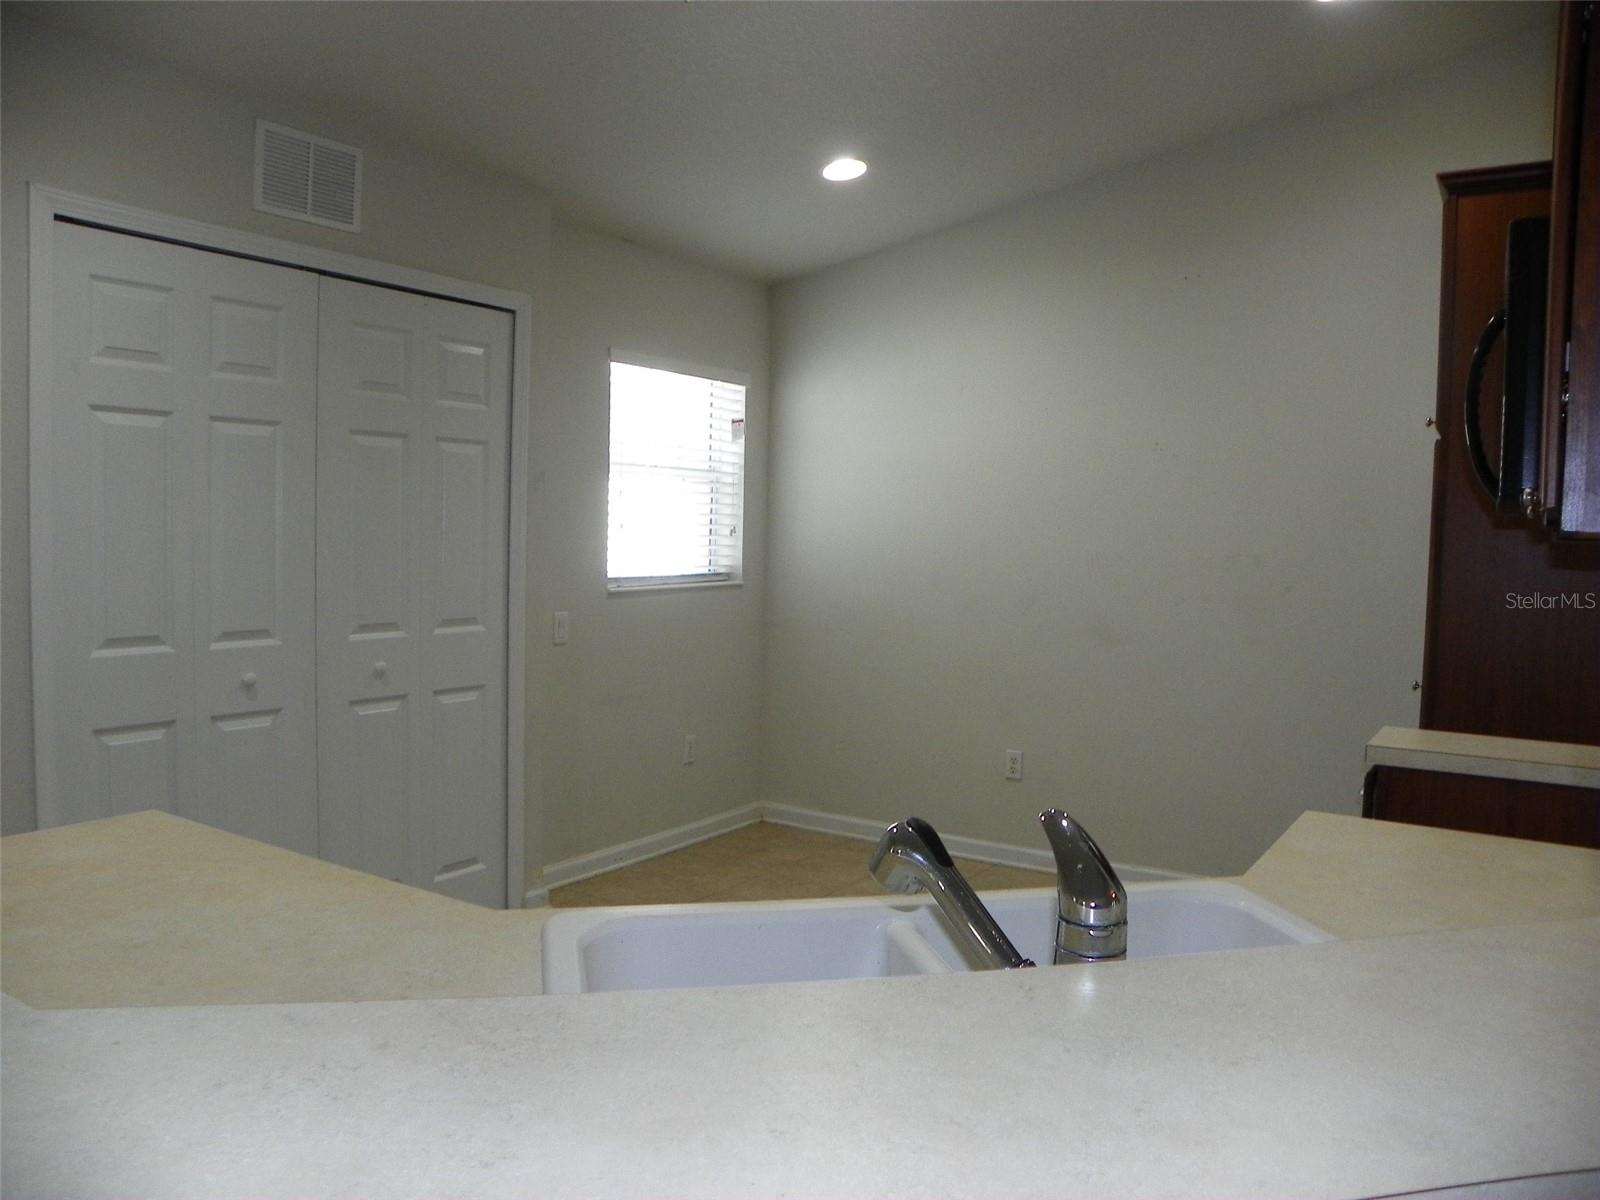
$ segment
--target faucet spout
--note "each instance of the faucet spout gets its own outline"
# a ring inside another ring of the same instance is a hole
[[[1088,832],[1063,811],[1052,807],[1039,815],[1040,821],[1055,856],[1057,871],[1058,911],[1054,959],[1056,964],[1125,957],[1127,940],[1127,895],[1118,875]]]
[[[889,891],[908,895],[922,889],[930,893],[962,945],[981,966],[991,969],[1009,969],[1036,965],[1020,954],[954,864],[933,826],[918,818],[912,817],[886,827],[869,861],[869,873]]]

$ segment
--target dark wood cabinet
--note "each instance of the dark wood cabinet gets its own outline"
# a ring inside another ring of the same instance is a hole
[[[1365,816],[1480,833],[1600,848],[1600,794],[1595,789],[1521,780],[1475,776],[1389,766],[1374,767],[1367,785]]]
[[[1539,163],[1440,175],[1444,198],[1441,308],[1432,520],[1420,723],[1423,729],[1600,746],[1600,540],[1572,537],[1521,510],[1498,508],[1473,467],[1465,430],[1464,397],[1476,350],[1506,294],[1508,232],[1513,221],[1551,216],[1552,165]],[[1364,811],[1368,816],[1494,834],[1600,847],[1600,790],[1383,765],[1369,775]],[[1502,346],[1481,362],[1485,417],[1499,410],[1492,400],[1504,391],[1505,354]],[[1498,422],[1486,418],[1481,429],[1488,457],[1498,459]],[[1576,286],[1556,299],[1582,315]]]
[[[1545,358],[1544,441],[1540,475],[1544,521],[1565,537],[1600,538],[1600,46],[1600,5],[1591,0],[1569,1],[1562,6],[1558,51],[1552,199],[1548,321]]]
[[[1433,502],[1421,720],[1422,728],[1550,741],[1600,744],[1600,542],[1564,538],[1516,512],[1499,512],[1472,470],[1464,429],[1463,399],[1472,356],[1487,323],[1503,302],[1509,223],[1550,213],[1550,167],[1542,163],[1442,175],[1444,233]],[[1482,395],[1497,396],[1502,387],[1503,351],[1498,348],[1488,359]],[[1496,422],[1486,419],[1483,432],[1491,458],[1498,452]]]

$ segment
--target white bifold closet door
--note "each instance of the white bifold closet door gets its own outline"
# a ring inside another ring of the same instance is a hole
[[[323,858],[497,907],[505,896],[506,575],[511,318],[509,313],[331,278],[321,281],[317,451],[317,586],[320,815]]]
[[[317,278],[298,271],[64,223],[55,230],[47,463],[34,462],[49,488],[35,517],[36,699],[41,825],[157,808],[313,855],[318,845],[314,665],[314,473]]]
[[[62,222],[55,227],[51,373],[34,518],[36,728],[41,826],[157,807],[244,835],[493,907],[505,904],[508,477],[511,314]]]

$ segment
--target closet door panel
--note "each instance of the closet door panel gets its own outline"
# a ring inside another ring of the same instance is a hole
[[[44,826],[155,807],[314,854],[316,847],[312,474],[314,429],[315,279],[303,273],[65,223],[55,229],[51,373],[40,470],[47,491],[35,517],[36,712],[39,730],[40,817]],[[253,800],[264,784],[243,770],[236,733],[250,732],[250,762],[270,762],[270,805]]]
[[[405,293],[326,278],[321,286],[318,430],[318,653],[320,808],[323,855],[334,862],[415,884],[421,875],[415,832],[424,762],[419,705],[418,632],[422,551],[419,442],[424,436],[424,404],[417,392],[419,298]]]
[[[422,848],[425,887],[497,907],[505,893],[505,696],[508,512],[508,468],[511,320],[505,312],[430,299],[423,306],[431,467],[423,479],[428,560],[422,575],[422,604],[426,616],[421,665],[429,689],[430,805]]]
[[[319,427],[319,689],[322,712],[322,825],[325,856],[482,904],[502,905],[505,885],[505,653],[510,317],[498,312],[336,279],[322,285]]]
[[[163,247],[76,226],[60,226],[55,247],[51,376],[46,461],[33,467],[48,483],[45,511],[34,516],[37,725],[41,825],[52,825],[152,808],[178,813],[193,797],[192,637],[191,546],[185,532],[195,513],[186,480],[192,470],[193,376],[198,348],[186,320],[192,305],[184,265]]]
[[[308,273],[201,253],[204,345],[203,421],[196,484],[203,535],[196,539],[196,656],[202,798],[197,819],[309,855],[317,854],[314,574],[315,508],[316,278]]]

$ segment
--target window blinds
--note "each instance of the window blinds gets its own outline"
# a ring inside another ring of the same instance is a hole
[[[738,580],[741,566],[745,387],[740,384],[613,360],[611,364],[610,461],[608,500],[607,575],[612,587]]]

